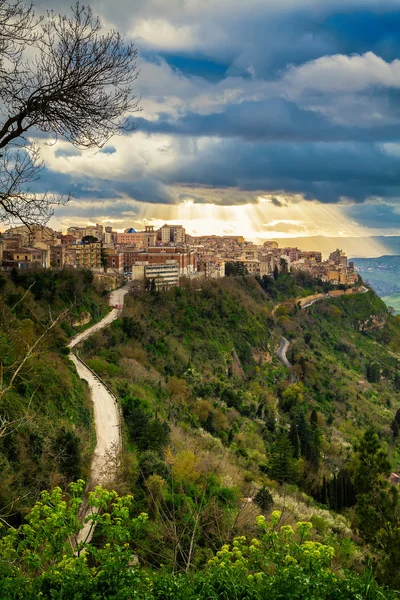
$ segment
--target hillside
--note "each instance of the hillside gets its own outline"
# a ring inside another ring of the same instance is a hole
[[[92,408],[88,391],[76,374],[67,356],[66,341],[72,332],[80,329],[71,324],[85,316],[95,320],[107,309],[104,302],[93,289],[93,278],[91,272],[74,272],[32,271],[23,273],[0,274],[0,316],[1,322],[0,345],[0,364],[1,370],[0,403],[0,515],[12,522],[18,522],[27,509],[31,507],[43,489],[57,485],[66,486],[71,480],[88,475],[88,466],[94,441],[92,430]]]
[[[387,307],[373,291],[323,300],[301,311],[297,299],[325,291],[327,287],[303,274],[281,275],[277,279],[242,277],[184,285],[166,292],[138,293],[127,295],[123,314],[109,327],[86,339],[80,352],[86,363],[108,383],[119,399],[124,420],[124,448],[122,454],[110,453],[110,468],[118,473],[113,493],[98,489],[90,500],[105,511],[86,551],[92,556],[87,566],[67,548],[61,537],[48,555],[40,549],[46,575],[30,572],[26,557],[15,547],[16,557],[33,590],[57,590],[60,598],[71,593],[62,556],[69,556],[69,581],[79,593],[96,593],[95,572],[107,578],[107,598],[130,598],[130,584],[141,598],[196,597],[203,584],[217,597],[235,581],[245,594],[231,597],[287,597],[292,591],[292,577],[299,576],[295,597],[332,597],[352,598],[370,592],[371,597],[382,595],[366,572],[361,577],[347,572],[349,565],[359,574],[365,572],[366,543],[372,544],[378,580],[398,588],[400,582],[392,574],[397,537],[382,538],[380,518],[383,509],[366,496],[376,488],[382,503],[388,494],[389,515],[396,515],[387,474],[400,468],[397,416],[400,412],[400,318],[388,314]],[[44,403],[42,422],[46,429],[46,453],[34,468],[43,472],[43,487],[62,486],[45,497],[34,515],[54,513],[46,526],[34,516],[35,531],[29,549],[42,536],[48,537],[67,505],[57,508],[68,480],[86,476],[90,445],[90,410],[84,385],[78,381],[65,357],[65,331],[71,332],[70,324],[52,331],[40,360],[51,367],[54,353],[60,376],[51,387],[52,371],[41,372]],[[78,439],[79,459],[69,456],[56,466],[54,444],[61,430]],[[71,506],[63,521],[70,537],[80,528],[76,517],[82,485],[69,488]],[[276,356],[283,335],[290,342],[287,356],[293,366],[289,371]],[[251,580],[267,556],[271,566],[253,590]],[[100,299],[82,283],[85,311]],[[29,433],[25,424],[12,434],[21,446]],[[308,570],[322,575],[316,588],[311,591]],[[21,451],[8,463],[28,469]],[[171,573],[194,571],[194,577],[171,579]],[[17,293],[16,282],[6,281],[6,291]],[[314,563],[300,557],[313,548]],[[53,305],[67,306],[60,291]],[[4,537],[4,552],[17,543]],[[225,559],[234,571],[221,575]],[[377,456],[376,470],[363,467]],[[144,570],[131,569],[132,555]],[[121,595],[114,595],[117,580],[123,583]],[[54,572],[50,553],[62,565]],[[29,404],[28,392],[21,393],[21,403]],[[249,557],[259,543],[263,553]],[[33,304],[44,315],[44,303]],[[291,548],[287,547],[289,533],[294,536]],[[117,575],[110,565],[125,569]],[[50,406],[54,412],[54,422],[49,422]],[[256,520],[260,513],[271,521]],[[24,323],[25,313],[14,317]],[[373,512],[365,516],[362,506]],[[24,490],[33,485],[28,478]],[[64,472],[67,465],[76,469]]]
[[[188,509],[186,502],[198,502],[204,486],[209,492],[204,508],[208,525],[199,538],[195,556],[200,563],[208,552],[219,547],[232,528],[239,533],[246,531],[248,522],[257,510],[253,503],[243,510],[242,497],[251,497],[265,485],[271,490],[275,508],[284,509],[288,521],[309,514],[320,514],[313,498],[323,502],[333,476],[348,479],[352,447],[362,432],[370,426],[377,428],[381,441],[391,454],[393,470],[400,466],[398,446],[390,428],[400,404],[397,350],[400,340],[400,321],[388,314],[386,306],[373,292],[323,301],[301,311],[294,300],[284,300],[285,295],[306,296],[321,289],[300,278],[285,276],[276,282],[269,278],[261,281],[264,290],[254,278],[234,278],[183,287],[165,293],[143,294],[128,297],[122,318],[86,342],[84,348],[87,363],[112,386],[121,399],[126,431],[126,456],[130,458],[121,479],[134,493],[136,510],[153,511],[153,486],[157,485],[157,496],[165,512],[157,529],[157,536],[146,542],[138,554],[153,564],[171,562],[174,551],[168,530],[173,525],[169,498],[177,485],[182,495],[181,527]],[[323,512],[319,516],[338,532],[338,541],[351,530],[349,521]],[[283,333],[290,341],[288,356],[294,366],[290,374],[275,355]],[[348,501],[340,501],[331,495],[330,508],[345,508],[353,503],[350,489]],[[187,550],[181,549],[182,554],[174,559],[184,563]],[[277,299],[282,304],[273,314]]]

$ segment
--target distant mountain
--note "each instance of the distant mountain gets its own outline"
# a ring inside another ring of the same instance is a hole
[[[392,306],[399,314],[400,310],[400,255],[388,255],[372,258],[353,258],[356,269],[360,274],[364,281],[370,284],[376,292],[385,302],[388,306]],[[396,244],[400,244],[400,238],[388,238],[391,242],[392,248],[396,248]]]

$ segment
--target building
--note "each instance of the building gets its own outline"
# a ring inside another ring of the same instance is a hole
[[[317,251],[301,251],[300,255],[300,259],[304,259],[304,261],[309,262],[321,263],[322,261],[322,253]]]
[[[329,255],[329,261],[333,262],[337,266],[341,265],[342,266],[347,267],[347,258],[345,254],[342,250],[337,249]]]
[[[301,256],[301,252],[296,246],[295,248],[291,247],[286,247],[282,249],[281,250],[282,255],[289,257],[290,263],[295,262],[299,260]]]
[[[272,250],[273,249],[277,249],[279,246],[277,242],[275,241],[270,241],[268,240],[264,242],[263,246],[264,248]]]
[[[198,260],[198,272],[203,274],[207,278],[213,278],[217,279],[225,276],[225,262],[220,260],[208,258],[203,258]]]
[[[125,231],[124,233],[116,233],[116,245],[125,245],[134,246],[140,248],[144,247],[145,232],[129,232]]]
[[[124,271],[124,257],[122,253],[113,253],[111,254],[107,254],[106,257],[106,267],[107,271],[112,271],[118,273],[123,273]]]
[[[145,226],[145,230],[143,236],[143,248],[148,249],[155,246],[156,238],[156,233],[154,230],[154,226]]]
[[[75,243],[78,241],[78,238],[70,233],[66,233],[68,234],[62,235],[60,239],[62,244],[67,246]]]
[[[246,268],[249,275],[258,275],[260,272],[260,261],[257,259],[246,259],[240,261]]]
[[[66,251],[66,244],[60,244],[55,246],[50,246],[50,263],[51,267],[56,268],[61,268],[65,265]]]
[[[146,262],[149,264],[164,264],[172,260],[178,262],[179,272],[179,276],[191,276],[195,274],[197,270],[197,253],[192,249],[177,247],[168,247],[157,246],[150,247],[146,250],[142,250],[134,248],[125,248],[123,252],[124,258],[124,268],[126,272],[133,272],[132,267],[138,262]]]
[[[86,231],[85,227],[76,227],[72,226],[67,229],[67,235],[71,235],[74,236],[77,241],[81,240],[85,235],[85,231]]]
[[[14,250],[5,251],[3,257],[3,267],[10,269],[14,267],[18,269],[42,268],[46,268],[47,265],[46,260],[48,254],[46,250],[32,247],[24,247],[24,246]]]
[[[103,241],[105,244],[110,246],[114,244],[114,237],[113,232],[105,231],[103,235]]]
[[[37,225],[32,225],[29,227],[25,224],[20,226],[16,226],[11,228],[5,232],[6,237],[18,235],[23,236],[23,245],[29,247],[35,247],[39,242],[54,243],[57,238],[60,234],[59,234],[49,227]]]
[[[161,243],[165,245],[171,244],[185,244],[186,239],[186,235],[185,230],[182,225],[169,225],[165,224],[160,228],[161,236]]]
[[[146,251],[137,255],[137,260],[146,261],[150,264],[166,264],[167,262],[172,260],[178,262],[179,272],[179,276],[192,276],[197,270],[197,254],[191,249],[172,247],[167,248],[165,247],[151,247]]]
[[[170,287],[179,286],[179,269],[178,262],[174,260],[170,260],[163,264],[150,264],[146,261],[138,261],[132,268],[132,280],[140,281],[144,281],[146,288],[147,287],[146,283],[154,281],[156,290],[172,288]]]
[[[102,246],[101,242],[85,243],[80,242],[70,245],[66,252],[66,263],[76,268],[87,269],[94,271],[103,271],[102,254]]]
[[[13,235],[8,235],[6,234],[4,238],[4,250],[9,251],[20,248],[25,245],[27,245],[27,237],[21,234]]]
[[[94,225],[96,226],[87,226],[85,229],[85,236],[89,236],[96,237],[98,241],[102,241],[104,229],[102,225],[98,224]]]

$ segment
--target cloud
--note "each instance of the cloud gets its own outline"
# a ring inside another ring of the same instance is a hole
[[[290,222],[280,221],[273,224],[264,224],[263,229],[267,232],[273,232],[290,233],[294,234],[303,233],[307,231],[307,227],[301,224]]]
[[[293,196],[332,204],[345,199],[355,202],[362,202],[372,197],[393,198],[400,193],[400,153],[396,144],[333,142],[307,142],[303,140],[291,143],[280,140],[261,141],[257,139],[238,142],[236,138],[172,136],[165,134],[150,135],[141,132],[128,136],[115,138],[115,151],[112,155],[90,150],[81,156],[57,156],[55,147],[43,147],[47,167],[36,189],[67,193],[71,192],[77,197],[103,197],[129,198],[152,204],[175,204],[190,201],[197,204],[238,205],[257,202],[260,196],[285,196],[286,202]]]
[[[400,227],[400,209],[390,204],[378,203],[380,204],[367,204],[361,207],[350,206],[345,208],[345,212],[349,219],[354,220],[357,224],[374,229],[394,229]]]
[[[365,224],[398,222],[395,210],[382,204],[383,199],[394,205],[400,196],[400,81],[399,0],[321,0],[221,0],[213,5],[204,1],[116,0],[112,4],[94,0],[93,7],[101,12],[107,25],[115,25],[124,35],[137,41],[141,74],[135,85],[135,92],[142,97],[143,112],[133,116],[139,131],[115,139],[107,148],[78,154],[64,143],[41,148],[47,167],[37,188],[63,192],[72,191],[88,210],[96,201],[108,203],[114,198],[113,218],[138,201],[160,212],[160,206],[202,206],[207,205],[257,208],[259,196],[271,196],[268,209],[290,209],[299,198],[326,204],[353,202],[357,207],[346,207],[348,218],[357,222],[358,207],[363,201],[375,202],[375,210],[367,203],[362,213]],[[54,6],[65,7],[61,0],[54,0]]]
[[[393,60],[390,64],[372,52],[368,52],[362,55],[347,56],[342,54],[336,54],[332,56],[324,56],[296,67],[290,66],[280,82],[291,97],[301,93],[315,91],[326,93],[347,93],[358,92],[376,86],[400,88],[400,60]]]
[[[287,205],[276,197],[272,197],[271,202],[274,206],[278,207],[282,207]]]

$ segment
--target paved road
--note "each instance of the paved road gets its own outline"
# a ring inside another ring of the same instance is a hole
[[[324,297],[315,299],[305,304],[301,307],[302,309],[306,308],[319,301],[331,298],[331,299],[340,298],[345,296],[345,293],[341,296],[332,296],[329,294],[325,294]],[[356,294],[367,293],[369,290],[364,286],[362,286],[359,291],[356,292]]]
[[[120,419],[119,410],[116,399],[106,386],[101,383],[98,378],[72,351],[69,356],[75,366],[80,377],[88,382],[94,407],[94,417],[96,433],[96,446],[91,468],[89,488],[112,481],[114,476],[115,462],[110,459],[121,447]],[[68,345],[71,349],[97,331],[109,326],[121,313],[122,308],[114,309],[102,319],[102,320],[83,332],[74,337]],[[129,285],[114,291],[110,295],[109,302],[111,306],[123,305],[124,299],[129,290]],[[90,529],[90,524],[86,523],[78,535],[78,543],[84,541],[88,544],[94,531]],[[88,514],[87,509],[83,508],[82,516],[83,520]]]
[[[281,341],[280,346],[277,352],[277,354],[282,363],[288,368],[292,368],[291,364],[287,358],[286,353],[289,347],[290,343],[285,337],[281,336]]]
[[[280,346],[277,352],[278,357],[283,364],[288,368],[291,369],[292,367],[291,363],[287,359],[286,353],[289,347],[290,343],[285,337],[281,336],[281,341]],[[322,298],[318,298],[311,301],[301,307],[302,309],[306,308],[310,306],[314,303],[326,299],[331,298],[335,298],[338,296],[330,296],[329,294],[325,294]],[[363,285],[360,290],[356,293],[367,293],[369,290]],[[292,373],[292,380],[295,379]],[[274,310],[279,306],[281,306],[277,305]],[[342,295],[337,297],[343,297]]]
[[[110,325],[119,315],[122,309],[116,309],[114,308],[99,322],[74,337],[71,341],[68,346],[72,349],[79,343],[90,337],[93,333],[102,329]],[[123,305],[125,295],[128,293],[130,284],[129,284],[110,293],[109,300],[110,306]]]

